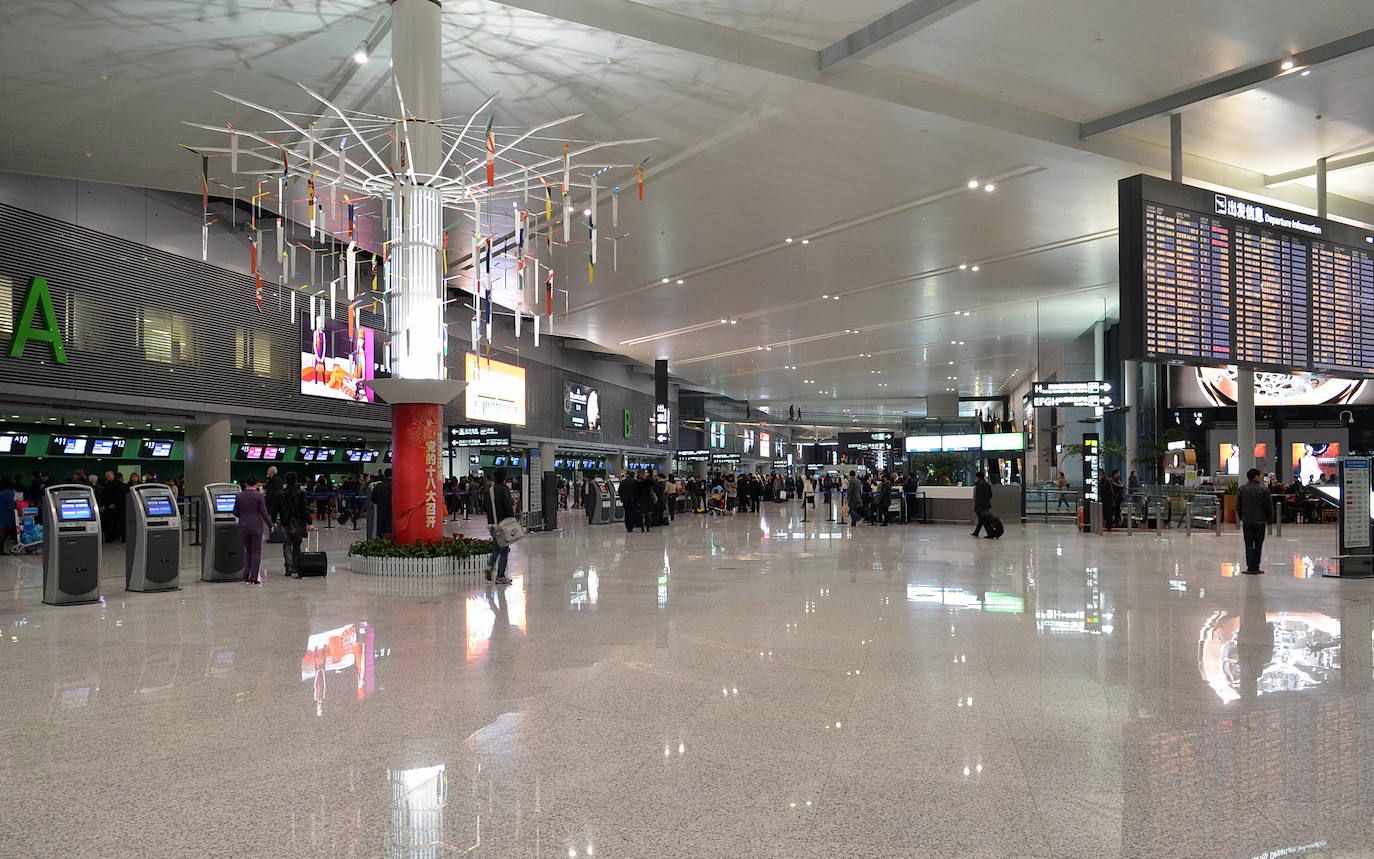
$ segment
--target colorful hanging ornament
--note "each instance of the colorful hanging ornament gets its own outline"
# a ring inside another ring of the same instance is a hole
[[[613,229],[618,229],[618,202],[621,189],[618,185],[613,188],[611,199],[612,207],[612,225]]]
[[[496,142],[493,127],[494,117],[489,117],[486,129],[486,160],[487,182],[487,187],[494,187],[495,183],[495,164]]]

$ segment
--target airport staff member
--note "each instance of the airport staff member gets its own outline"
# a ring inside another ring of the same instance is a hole
[[[1239,489],[1236,504],[1237,517],[1242,524],[1246,558],[1245,574],[1262,574],[1260,567],[1262,548],[1268,525],[1271,521],[1272,507],[1271,492],[1260,482],[1261,472],[1253,467],[1247,473],[1248,482]]]

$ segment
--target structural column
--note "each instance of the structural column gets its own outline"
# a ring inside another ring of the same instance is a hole
[[[1242,480],[1249,469],[1255,467],[1254,453],[1256,433],[1254,383],[1254,370],[1242,368],[1238,371],[1237,384],[1237,443],[1240,465],[1239,469]]]
[[[188,496],[198,497],[203,487],[209,483],[230,483],[231,426],[229,417],[222,415],[203,415],[187,426],[185,441],[185,490]]]
[[[1138,452],[1139,400],[1140,383],[1139,363],[1131,360],[1123,361],[1123,404],[1126,408],[1125,417],[1125,436],[1124,443],[1127,453],[1127,465],[1128,472],[1136,467]]]
[[[619,476],[624,474],[626,469],[626,458],[624,453],[617,453],[607,457],[607,468],[610,476]]]

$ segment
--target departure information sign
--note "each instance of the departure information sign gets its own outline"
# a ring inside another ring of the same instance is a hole
[[[1119,182],[1122,339],[1123,357],[1204,365],[1231,364],[1266,370],[1334,371],[1344,375],[1374,375],[1374,231],[1139,174]]]

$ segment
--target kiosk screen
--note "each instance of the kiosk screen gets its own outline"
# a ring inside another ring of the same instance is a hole
[[[58,518],[62,521],[87,521],[95,519],[94,512],[90,500],[85,497],[74,497],[70,498],[60,498],[58,505]]]
[[[216,513],[233,513],[237,498],[236,494],[220,493],[214,494],[214,509]]]
[[[163,494],[153,495],[149,494],[144,496],[144,502],[147,515],[151,517],[170,517],[175,515],[175,507],[171,496]]]

